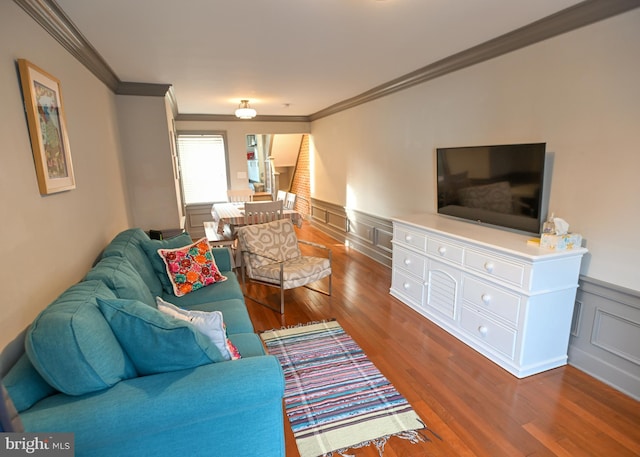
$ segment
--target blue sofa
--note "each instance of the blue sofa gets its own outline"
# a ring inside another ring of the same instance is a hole
[[[228,279],[177,297],[168,286],[164,264],[156,252],[158,248],[176,248],[191,243],[187,233],[168,240],[151,240],[141,229],[129,229],[118,234],[102,253],[99,260],[82,281],[72,286],[41,312],[24,334],[24,353],[14,355],[12,365],[2,380],[27,432],[74,432],[76,457],[89,456],[285,456],[282,405],[285,378],[275,357],[265,355],[260,338],[254,332],[237,278],[233,272],[229,249],[212,248],[218,269]],[[229,339],[243,356],[238,360],[223,360],[220,350],[190,324],[167,316],[156,309],[156,296],[186,310],[221,311]]]

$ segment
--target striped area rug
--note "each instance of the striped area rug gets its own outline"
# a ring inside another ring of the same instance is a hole
[[[291,425],[301,457],[331,456],[344,453],[350,448],[356,448],[374,444],[382,456],[387,440],[394,435],[415,442],[429,440],[417,431],[427,428],[406,400],[369,360],[362,350],[336,321],[331,321],[284,329],[267,331],[261,335],[269,353],[279,359],[285,374],[285,409]]]

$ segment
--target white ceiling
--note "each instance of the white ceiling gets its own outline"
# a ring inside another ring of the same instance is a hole
[[[232,114],[240,99],[247,98],[260,115],[309,115],[451,55],[506,33],[576,4],[578,0],[170,0],[56,0],[80,31],[102,56],[121,81],[172,84],[179,111],[183,114]]]

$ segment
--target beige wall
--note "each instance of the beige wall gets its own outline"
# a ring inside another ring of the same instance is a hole
[[[401,92],[313,122],[312,197],[384,217],[390,217],[417,212],[435,212],[435,147],[534,142],[545,142],[554,159],[549,209],[570,223],[572,230],[583,233],[590,252],[583,264],[583,275],[640,291],[640,244],[636,241],[640,220],[640,127],[640,64],[638,44],[640,40],[640,9],[627,13],[445,76]]]
[[[107,242],[120,230],[128,225],[121,163],[115,96],[13,2],[0,2],[0,99],[0,131],[2,164],[0,168],[0,237],[3,241],[3,259],[0,263],[0,274],[3,284],[0,305],[0,348],[28,325],[41,310],[69,285],[81,279]],[[25,58],[58,78],[61,83],[77,189],[44,197],[39,194],[34,165],[15,62],[17,58]]]

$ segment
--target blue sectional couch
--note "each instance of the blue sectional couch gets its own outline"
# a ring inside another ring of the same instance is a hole
[[[15,361],[2,380],[18,412],[26,432],[74,432],[76,456],[280,456],[285,455],[282,406],[284,382],[281,367],[274,357],[265,355],[260,339],[254,332],[237,278],[232,270],[229,250],[222,248],[212,249],[218,269],[227,279],[178,297],[173,294],[157,249],[179,247],[191,242],[187,233],[168,240],[151,240],[141,229],[130,229],[119,233],[105,249],[99,260],[82,281],[72,286],[41,312],[24,334],[24,354],[12,356]],[[221,311],[229,340],[243,356],[238,360],[224,360],[223,352],[191,324],[168,316],[156,309],[156,296],[185,310]]]

